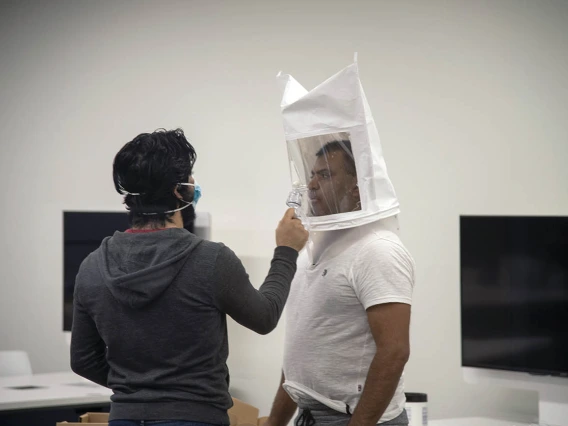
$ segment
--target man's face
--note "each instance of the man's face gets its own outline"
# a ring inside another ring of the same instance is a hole
[[[360,210],[360,199],[356,176],[347,172],[345,153],[340,150],[322,154],[317,158],[311,174],[311,179],[308,185],[311,211],[312,216],[322,216]]]

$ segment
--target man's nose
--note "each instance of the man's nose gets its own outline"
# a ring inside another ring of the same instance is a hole
[[[317,190],[319,187],[317,179],[317,176],[313,176],[309,182],[308,185],[308,189],[311,190]]]

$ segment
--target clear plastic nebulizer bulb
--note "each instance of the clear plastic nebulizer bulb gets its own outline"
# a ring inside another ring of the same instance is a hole
[[[305,226],[309,229],[308,217],[302,213],[302,197],[304,192],[307,191],[307,186],[300,183],[300,182],[296,181],[293,184],[293,189],[289,194],[286,202],[287,206],[294,209],[296,218],[300,219]],[[309,258],[312,259],[311,247],[310,246],[311,242],[309,240],[305,247],[307,251]]]
[[[301,214],[302,198],[303,192],[305,192],[307,188],[298,182],[294,182],[292,192],[291,190],[289,194],[286,203],[288,207],[295,209],[296,217],[301,218]]]

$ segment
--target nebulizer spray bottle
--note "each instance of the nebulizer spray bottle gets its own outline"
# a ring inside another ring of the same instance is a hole
[[[309,231],[309,220],[307,215],[303,213],[302,208],[302,200],[305,193],[308,190],[306,185],[302,185],[299,181],[295,180],[292,186],[292,189],[289,194],[286,203],[287,207],[294,208],[296,218],[300,219],[305,228]],[[305,246],[308,255],[310,259],[312,258],[311,254],[310,241],[308,241]]]

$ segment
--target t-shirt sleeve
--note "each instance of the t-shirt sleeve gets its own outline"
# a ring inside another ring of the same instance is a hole
[[[410,254],[400,243],[386,239],[378,239],[362,246],[353,262],[351,270],[351,281],[356,294],[365,310],[372,306],[387,303],[400,303],[411,304],[414,284],[414,262]]]

